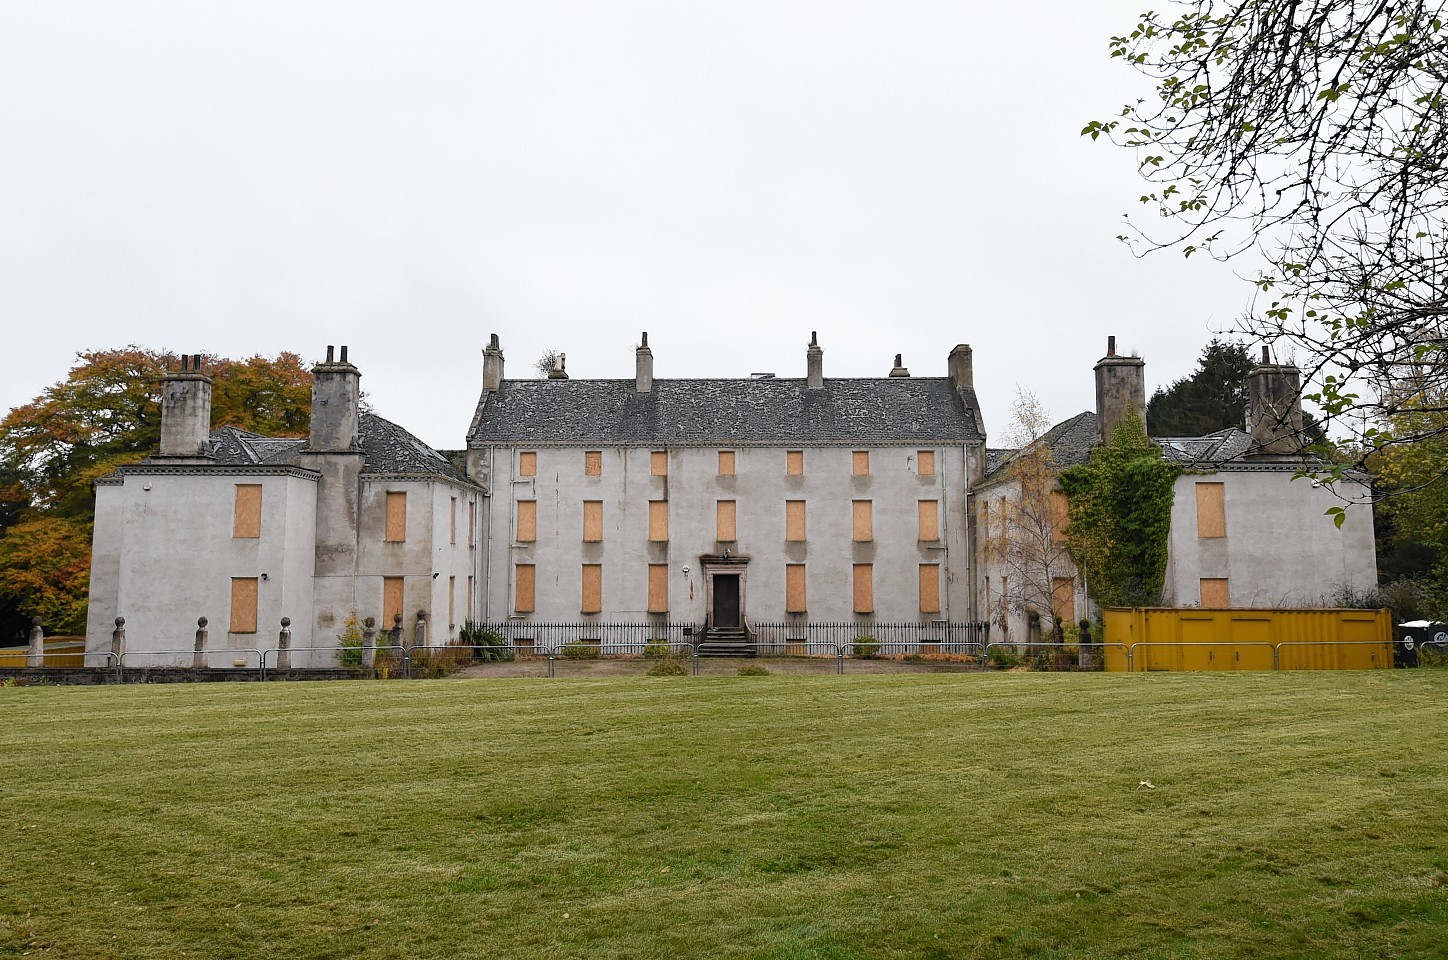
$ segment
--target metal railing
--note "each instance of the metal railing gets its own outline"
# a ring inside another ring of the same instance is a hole
[[[847,664],[857,664],[862,672],[995,670],[1022,667],[1036,671],[1212,669],[1273,670],[1314,669],[1391,669],[1396,665],[1448,666],[1448,655],[1434,645],[1387,641],[1263,641],[1047,643],[977,642],[968,638],[987,635],[974,624],[892,624],[865,634],[857,624],[755,624],[750,641],[730,644],[730,651],[710,649],[705,638],[684,624],[515,624],[489,626],[502,642],[486,644],[377,645],[374,649],[374,676],[440,675],[456,667],[499,665],[499,673],[553,677],[585,670],[654,671],[654,665],[666,659],[688,661],[687,672],[695,676],[720,673],[723,664],[744,666],[754,659],[795,661],[793,672],[847,673]],[[210,649],[200,652],[207,669],[238,673],[254,671],[260,680],[279,670],[282,653],[315,661],[319,652],[336,661],[325,669],[361,668],[364,647],[320,646]],[[125,671],[151,667],[185,671],[195,665],[195,650],[176,649],[160,651],[130,650],[119,656],[110,651],[87,651],[84,657],[102,660],[98,670],[113,671],[117,682],[125,682]],[[288,667],[303,674],[318,667]],[[829,638],[831,633],[849,638],[840,642]]]
[[[884,656],[898,656],[920,654],[979,655],[988,640],[990,624],[942,621],[933,621],[925,623],[895,622],[812,622],[808,623],[762,622],[749,624],[761,651],[778,650],[787,655],[827,655],[838,646],[852,652],[856,642],[873,647],[872,653]]]

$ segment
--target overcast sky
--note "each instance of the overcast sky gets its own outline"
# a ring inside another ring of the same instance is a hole
[[[1058,420],[1094,404],[1092,369],[1110,335],[1147,359],[1148,390],[1189,372],[1212,330],[1231,325],[1250,292],[1228,266],[1169,253],[1136,260],[1114,238],[1140,190],[1128,153],[1078,137],[1086,120],[1104,117],[1140,89],[1134,74],[1107,56],[1107,38],[1130,28],[1141,0],[1037,0],[1033,3],[658,3],[68,2],[0,0],[0,310],[8,336],[0,408],[21,404],[66,374],[78,350],[136,345],[238,357],[291,350],[315,361],[329,344],[347,343],[376,409],[438,447],[460,447],[479,391],[482,346],[498,332],[511,377],[526,377],[545,348],[564,350],[572,377],[631,377],[639,331],[648,330],[658,377],[803,376],[809,332],[818,330],[827,376],[885,376],[898,351],[914,375],[942,376],[951,345],[970,342],[988,431],[1003,434],[1017,383],[1034,391]]]

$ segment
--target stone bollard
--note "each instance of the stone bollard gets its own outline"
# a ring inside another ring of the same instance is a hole
[[[120,664],[121,659],[124,655],[126,642],[125,621],[124,617],[115,617],[115,628],[112,633],[111,644],[111,651],[115,658],[116,665]]]
[[[425,610],[418,610],[414,631],[413,642],[413,648],[420,648],[425,649],[428,643],[427,614]]]
[[[198,618],[195,636],[192,668],[196,670],[205,669],[207,665],[206,658],[206,649],[208,637],[208,618],[204,616]]]
[[[404,633],[402,625],[403,615],[400,613],[394,615],[394,622],[393,626],[389,632],[389,639],[390,643],[394,648],[402,646],[403,633]]]
[[[1078,625],[1079,629],[1079,665],[1082,670],[1089,670],[1094,669],[1094,650],[1090,645],[1093,641],[1090,620],[1081,618]]]
[[[44,632],[40,616],[34,616],[32,620],[32,624],[29,636],[29,646],[27,660],[27,666],[33,668],[44,667]]]
[[[362,636],[362,667],[369,671],[375,669],[376,643],[376,622],[374,618],[369,616],[364,621]]]
[[[291,636],[290,625],[290,617],[283,617],[280,622],[281,626],[278,638],[277,670],[291,670],[290,655]]]

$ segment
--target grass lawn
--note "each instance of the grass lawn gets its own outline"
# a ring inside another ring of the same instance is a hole
[[[1448,948],[1448,670],[1373,673],[1149,674],[660,678],[241,684],[0,689],[0,957],[485,957],[489,958],[1240,957],[1443,957]]]

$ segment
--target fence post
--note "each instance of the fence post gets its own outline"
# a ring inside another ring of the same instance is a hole
[[[111,651],[116,658],[118,665],[125,652],[125,641],[126,637],[125,628],[125,621],[124,617],[115,617],[115,628],[112,633],[111,644]]]
[[[417,614],[416,622],[414,630],[413,645],[414,648],[426,648],[428,643],[427,614],[425,610],[419,610]]]
[[[375,670],[376,642],[376,619],[370,616],[364,620],[362,635],[362,658],[361,663],[363,668],[370,671]]]
[[[280,622],[281,628],[278,638],[277,670],[290,670],[290,646],[291,640],[290,617],[283,617]]]
[[[208,637],[208,617],[202,616],[197,619],[198,627],[195,634],[192,668],[196,670],[206,669],[206,648]]]
[[[41,617],[34,615],[29,635],[29,645],[27,659],[27,666],[34,668],[44,667],[44,634]]]
[[[836,645],[837,657],[837,674],[843,676],[845,672],[844,666],[845,662],[845,649],[844,645]]]
[[[393,619],[393,625],[389,632],[389,637],[390,645],[397,648],[403,647],[403,630],[402,626],[403,616],[401,613],[396,613]]]

